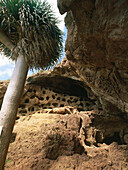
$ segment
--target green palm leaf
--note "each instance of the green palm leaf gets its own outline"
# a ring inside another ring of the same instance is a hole
[[[61,55],[62,51],[62,47],[63,35],[62,31],[58,28],[58,24],[59,22],[57,18],[55,16],[51,9],[51,7],[47,2],[46,0],[42,2],[41,0],[1,0],[0,3],[0,27],[10,39],[15,46],[15,47],[12,52],[3,45],[5,44],[0,43],[0,52],[3,52],[6,56],[11,58],[12,60],[16,60],[18,56],[13,54],[18,53],[22,53],[24,56],[30,68],[36,67],[34,68],[38,69],[43,68],[48,68],[49,66],[53,66],[58,60]]]

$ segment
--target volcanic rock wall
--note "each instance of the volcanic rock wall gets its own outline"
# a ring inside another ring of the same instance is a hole
[[[48,109],[61,108],[66,106],[75,108],[80,111],[83,111],[92,110],[96,104],[95,101],[96,101],[93,97],[93,100],[89,99],[87,92],[84,88],[84,84],[80,81],[78,77],[73,74],[73,72],[69,71],[68,63],[67,65],[66,63],[65,68],[63,64],[68,61],[64,60],[56,67],[55,67],[53,71],[40,72],[31,76],[28,78],[25,86],[24,91],[19,107],[18,111],[18,115],[20,115],[24,116],[28,114],[32,114],[37,111],[39,112],[45,109],[50,110]],[[1,108],[2,101],[9,82],[10,81],[6,81],[2,82],[1,80],[0,85],[0,106]]]
[[[89,86],[95,95],[97,95],[104,111],[106,113],[118,115],[128,120],[128,28],[128,0],[79,0],[58,0],[58,5],[61,14],[67,12],[65,20],[66,26],[68,30],[66,45],[66,55],[70,64],[73,69],[79,76],[85,84]]]
[[[90,110],[91,107],[92,109],[93,103],[94,102],[88,101],[86,97],[78,96],[73,96],[66,94],[64,94],[60,92],[58,92],[50,88],[45,88],[38,85],[27,85],[25,89],[25,94],[24,94],[20,105],[18,110],[20,115],[32,114],[35,111],[39,111],[39,112],[44,109],[50,109],[63,107],[68,106],[73,107],[79,110],[79,111],[86,110]]]

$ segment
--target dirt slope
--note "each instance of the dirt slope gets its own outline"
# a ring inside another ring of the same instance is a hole
[[[98,137],[96,134],[97,129],[90,126],[91,122],[91,112],[79,112],[77,110],[73,110],[71,114],[65,110],[69,109],[67,108],[62,112],[56,112],[52,110],[46,113],[36,113],[32,115],[26,116],[21,116],[19,120],[17,120],[14,130],[12,140],[10,145],[6,163],[5,170],[68,170],[92,170],[90,169],[98,170],[102,169],[109,170],[128,170],[128,145],[120,145],[114,140],[108,145],[102,142],[98,142]]]

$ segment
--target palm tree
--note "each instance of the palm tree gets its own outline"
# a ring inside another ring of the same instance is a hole
[[[58,27],[58,19],[54,15],[51,9],[51,6],[46,2],[48,1],[41,2],[41,0],[0,0],[0,51],[7,57],[12,59],[16,61],[15,70],[14,68],[13,74],[4,97],[3,102],[0,113],[0,170],[3,170],[10,140],[16,117],[17,111],[28,71],[29,67],[31,69],[35,68],[36,69],[45,69],[49,68],[55,64],[58,60],[61,54],[62,50],[63,33],[61,31]]]

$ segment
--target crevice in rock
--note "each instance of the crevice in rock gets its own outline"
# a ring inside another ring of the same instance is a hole
[[[78,132],[80,133],[80,129],[81,131],[83,121],[81,117],[80,116],[80,121],[79,128]]]
[[[74,140],[74,150],[73,148],[74,153],[76,153],[82,155],[84,152],[84,148],[81,144],[78,138],[77,138],[75,139]]]

